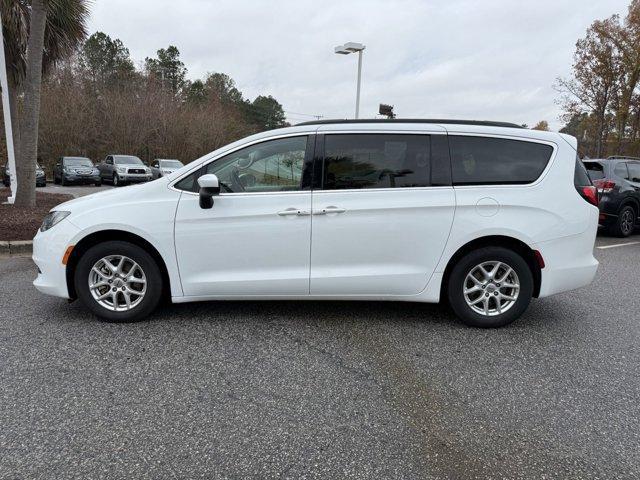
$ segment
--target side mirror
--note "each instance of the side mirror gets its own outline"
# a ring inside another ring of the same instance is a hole
[[[199,177],[197,181],[200,188],[199,191],[199,204],[202,209],[210,209],[213,205],[213,196],[219,195],[220,189],[218,177],[214,174],[206,174]]]

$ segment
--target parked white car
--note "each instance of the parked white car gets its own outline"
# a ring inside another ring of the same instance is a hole
[[[544,297],[590,284],[599,265],[592,255],[598,221],[597,194],[576,154],[576,139],[563,134],[535,131],[508,124],[485,122],[395,120],[391,121],[322,121],[261,133],[221,148],[156,181],[120,190],[111,190],[66,202],[51,210],[34,240],[33,258],[40,271],[34,285],[43,293],[82,301],[92,312],[109,321],[128,321],[144,318],[167,296],[175,303],[208,300],[274,299],[388,300],[422,302],[448,301],[457,315],[470,326],[493,327],[509,324],[523,313],[533,297]]]
[[[156,179],[170,174],[184,166],[179,160],[173,159],[155,159],[151,164],[152,179]]]

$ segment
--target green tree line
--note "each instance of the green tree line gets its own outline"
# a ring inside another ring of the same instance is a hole
[[[154,57],[146,58],[138,69],[123,42],[102,32],[97,32],[46,66],[42,80],[37,143],[37,159],[49,173],[57,158],[63,155],[83,155],[97,162],[109,153],[134,154],[148,162],[156,158],[176,158],[186,163],[248,134],[287,125],[283,108],[274,97],[260,95],[252,100],[245,98],[231,77],[223,73],[209,73],[203,79],[189,80],[187,70],[175,45],[159,49]],[[24,111],[20,86],[17,81],[12,84],[17,117]],[[6,148],[3,134],[0,149]]]
[[[587,31],[585,37],[577,40],[571,77],[558,79],[556,86],[561,95],[559,101],[564,112],[562,118],[567,123],[561,131],[578,137],[581,155],[596,158],[612,155],[623,155],[640,156],[640,0],[633,0],[629,6],[626,16],[613,15],[607,19],[594,21]]]

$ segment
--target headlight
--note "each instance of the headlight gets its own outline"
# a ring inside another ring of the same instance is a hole
[[[151,169],[149,167],[145,167],[146,174],[147,173],[151,173]]]
[[[166,169],[161,169],[161,172],[166,175],[171,173],[171,171]]]
[[[51,228],[58,223],[68,216],[72,212],[66,211],[52,211],[47,214],[44,219],[40,231],[42,232],[46,231]]]
[[[117,167],[116,169],[118,173],[124,173],[126,172],[126,168],[124,167]]]
[[[99,170],[97,168],[93,168],[92,170],[92,174],[95,175],[99,174]]]

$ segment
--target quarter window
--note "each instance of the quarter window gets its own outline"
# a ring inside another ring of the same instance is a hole
[[[426,135],[376,134],[332,134],[325,137],[324,156],[323,186],[324,190],[343,189],[420,187],[430,186],[431,173],[431,152],[430,137]]]
[[[521,184],[532,183],[542,174],[550,159],[553,150],[551,146],[538,143],[499,138],[466,136],[449,136],[452,161],[452,179],[454,185],[507,184]]]

